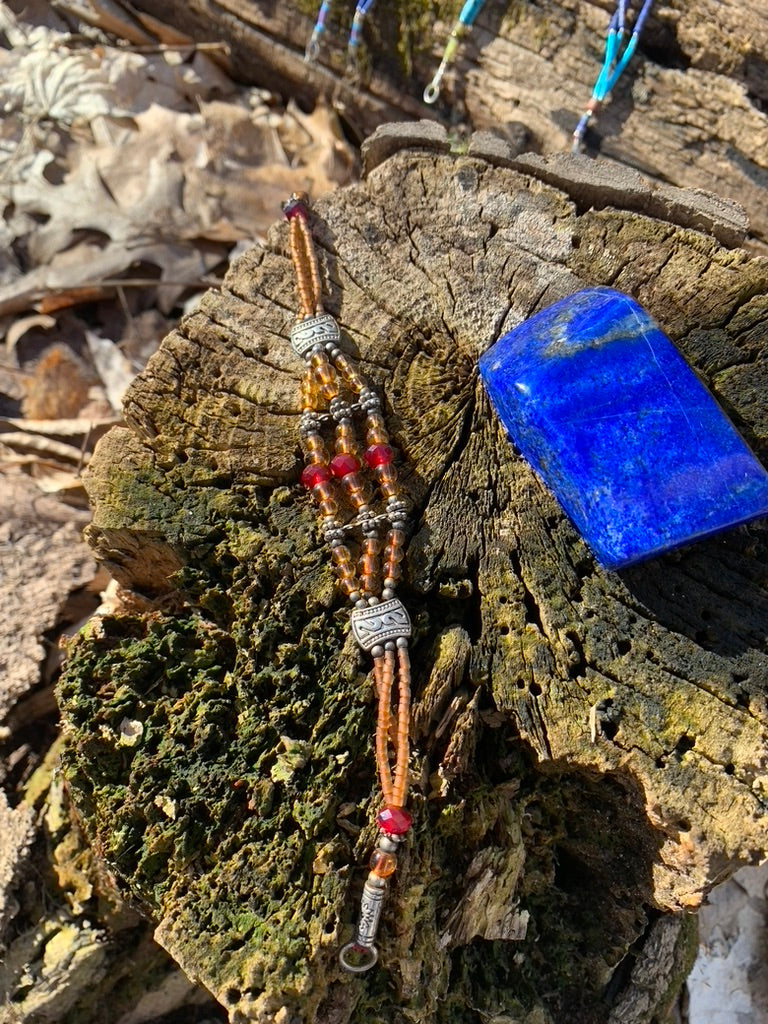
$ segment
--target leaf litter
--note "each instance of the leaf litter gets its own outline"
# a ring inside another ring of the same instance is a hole
[[[26,784],[45,756],[54,714],[51,693],[58,666],[58,641],[98,606],[106,582],[79,536],[89,517],[81,476],[100,436],[120,421],[122,393],[185,309],[221,280],[232,252],[262,238],[279,215],[280,203],[293,189],[321,193],[351,179],[357,172],[356,156],[343,137],[332,110],[320,105],[309,115],[267,91],[236,84],[227,74],[220,43],[192,42],[173,28],[117,2],[98,0],[0,2],[0,505],[0,586],[6,607],[4,656],[0,661],[0,795],[7,794],[6,817],[15,813]],[[130,605],[132,595],[119,595],[112,585],[105,596],[109,608]]]

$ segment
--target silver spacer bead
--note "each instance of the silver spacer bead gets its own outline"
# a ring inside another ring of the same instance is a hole
[[[369,597],[367,602],[370,607],[374,607],[380,603],[380,598],[374,596]]]
[[[344,420],[348,421],[352,414],[350,403],[336,395],[330,402],[328,407],[330,413],[337,422]]]
[[[383,587],[391,590],[395,588],[397,584],[397,580],[390,577],[386,577],[383,582]]]
[[[386,642],[385,647],[386,650],[394,651],[396,649],[396,645],[395,642],[390,640]]]
[[[381,402],[378,394],[369,387],[364,387],[360,392],[358,398],[358,403],[361,409],[366,412],[373,412],[378,411],[381,407]]]
[[[394,841],[391,837],[381,834],[378,841],[378,847],[382,852],[391,853],[396,853],[398,849],[398,843]]]
[[[401,637],[397,639],[396,644],[398,648],[408,648],[408,643],[407,638]]]
[[[370,653],[373,658],[383,657],[384,652],[384,647],[379,644],[371,648]]]
[[[385,587],[382,591],[381,597],[382,601],[387,601],[393,599],[395,596],[395,592],[393,589]]]
[[[360,599],[361,595],[359,591],[354,591],[349,595],[349,599],[352,604],[356,604]]]
[[[306,411],[301,414],[299,425],[299,432],[303,437],[313,433],[319,433],[321,422],[320,416],[316,412]]]
[[[387,880],[378,876],[371,872],[367,879],[366,884],[375,889],[384,889],[387,885]]]

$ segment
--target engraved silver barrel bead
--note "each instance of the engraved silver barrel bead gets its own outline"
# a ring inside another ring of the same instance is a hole
[[[290,334],[290,342],[293,349],[299,357],[304,357],[318,346],[324,347],[329,342],[336,344],[340,339],[340,331],[337,323],[333,316],[326,313],[321,313],[307,318],[296,323],[292,328]]]
[[[364,886],[360,906],[356,940],[358,946],[369,948],[374,946],[380,920],[385,891],[385,885],[380,884],[384,881],[375,876],[369,876]]]
[[[369,651],[374,647],[390,641],[411,636],[411,622],[407,611],[399,599],[393,598],[372,606],[354,609],[350,616],[350,621],[352,632],[357,642],[363,650]]]

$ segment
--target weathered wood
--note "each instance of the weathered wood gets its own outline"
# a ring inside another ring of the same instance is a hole
[[[136,0],[134,5],[185,29],[197,40],[220,39],[228,43],[236,75],[311,104],[319,96],[333,103],[346,123],[362,139],[385,121],[430,117],[456,128],[466,125],[514,140],[517,148],[547,154],[569,150],[571,134],[590,94],[602,57],[609,5],[600,2],[551,0],[545,4],[488,0],[435,108],[423,104],[422,91],[434,73],[458,3],[400,5],[399,22],[388,5],[375,5],[366,26],[370,71],[363,84],[346,76],[346,37],[354,5],[336,6],[316,65],[307,65],[302,57],[318,4],[275,4],[259,0]],[[673,0],[654,8],[630,70],[587,136],[588,151],[676,186],[706,189],[745,206],[759,250],[765,252],[768,239],[768,9],[762,0]]]
[[[307,496],[296,485],[299,364],[285,340],[293,319],[294,287],[284,227],[234,262],[220,294],[211,293],[165,342],[126,399],[127,428],[107,434],[93,458],[88,485],[96,503],[90,539],[96,553],[156,603],[149,613],[105,618],[73,650],[60,694],[69,744],[64,770],[88,831],[119,878],[157,921],[156,936],[190,976],[208,986],[236,1021],[507,1021],[592,1022],[657,1019],[684,975],[690,943],[683,922],[712,884],[766,853],[768,533],[759,523],[621,573],[604,573],[496,423],[474,369],[477,356],[505,330],[584,284],[610,284],[635,296],[663,325],[760,454],[767,450],[765,317],[768,313],[768,264],[690,228],[614,208],[595,210],[581,202],[595,169],[588,159],[514,163],[514,153],[452,154],[430,137],[403,150],[389,131],[393,156],[373,159],[364,182],[319,201],[315,226],[330,308],[344,326],[344,343],[383,391],[416,523],[408,551],[405,596],[415,621],[414,834],[385,916],[381,968],[359,981],[341,976],[335,954],[349,933],[375,806],[370,685],[351,639]],[[679,223],[695,223],[706,203],[668,190],[665,201]],[[709,206],[710,226],[739,224],[734,209]],[[644,983],[643,942],[661,972],[655,989]],[[633,209],[642,183],[628,174],[625,188]],[[149,543],[157,564],[137,554]]]

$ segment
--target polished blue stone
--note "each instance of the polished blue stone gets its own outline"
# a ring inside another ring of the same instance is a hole
[[[624,293],[601,287],[583,290],[541,311],[500,339],[479,360],[479,370],[492,403],[511,440],[547,484],[600,562],[607,568],[617,569],[768,513],[768,475],[700,381],[646,311]]]

